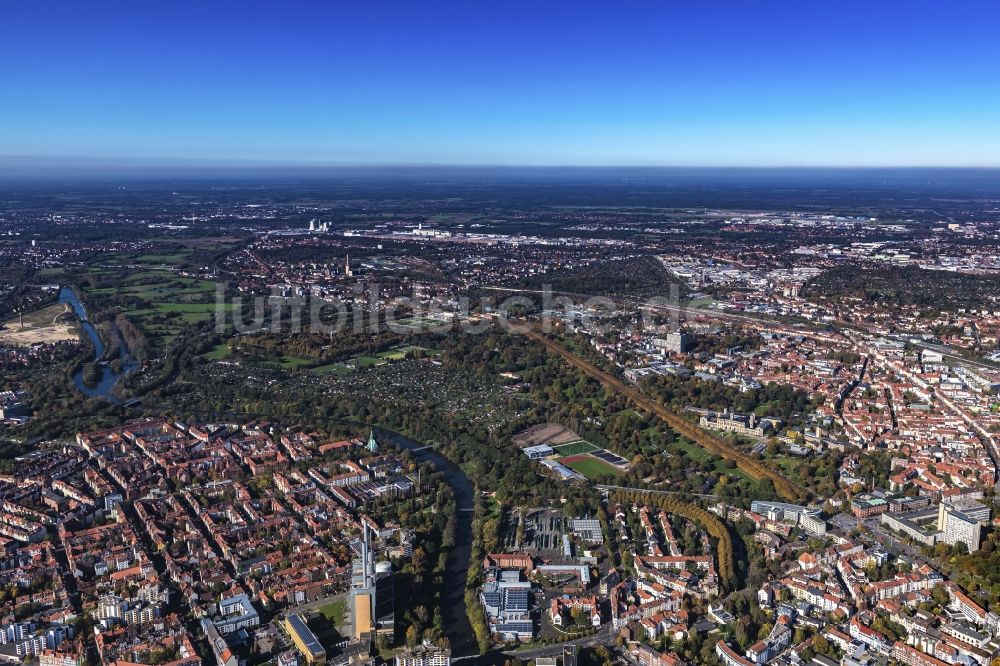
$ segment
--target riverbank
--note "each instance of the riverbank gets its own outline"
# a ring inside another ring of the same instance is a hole
[[[479,653],[472,627],[467,616],[464,596],[472,549],[472,521],[475,496],[475,487],[467,475],[453,462],[434,449],[394,431],[379,427],[373,427],[376,438],[410,451],[418,461],[431,463],[441,473],[454,494],[456,507],[455,545],[448,554],[446,569],[446,579],[450,582],[442,592],[442,616],[444,631],[455,657],[475,655]]]
[[[86,364],[82,364],[73,374],[73,382],[76,389],[88,397],[105,399],[115,403],[121,402],[112,392],[119,379],[137,368],[139,364],[129,353],[123,341],[119,338],[118,358],[120,362],[118,371],[109,363],[103,361],[107,350],[105,343],[98,330],[89,320],[86,310],[74,288],[64,286],[60,288],[58,303],[69,305],[78,319],[81,327],[94,348],[94,357],[92,363],[99,363],[100,375],[98,381],[89,383],[84,378],[84,369]]]

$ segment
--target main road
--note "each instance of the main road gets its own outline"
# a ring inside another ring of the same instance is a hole
[[[495,650],[482,655],[470,655],[454,658],[452,662],[462,662],[472,666],[496,666],[509,662],[511,658],[516,658],[524,662],[547,656],[561,655],[565,647],[574,646],[578,648],[600,645],[611,646],[614,633],[613,628],[610,623],[605,625],[596,633],[583,637],[543,646],[504,650]]]

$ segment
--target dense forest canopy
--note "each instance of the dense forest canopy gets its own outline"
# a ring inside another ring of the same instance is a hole
[[[987,308],[994,310],[1000,307],[1000,276],[985,274],[981,275],[944,271],[927,270],[913,266],[866,268],[862,269],[856,266],[842,266],[823,273],[806,283],[804,292],[807,297],[816,300],[824,299],[829,300],[845,297],[859,298],[871,302],[881,302],[949,310],[957,308]]]

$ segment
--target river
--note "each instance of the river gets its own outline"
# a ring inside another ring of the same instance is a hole
[[[475,489],[471,481],[459,466],[435,450],[395,432],[375,427],[374,431],[378,439],[386,440],[397,446],[411,451],[418,461],[431,463],[440,472],[454,493],[456,504],[456,518],[455,545],[448,555],[445,578],[446,583],[442,595],[442,617],[445,634],[449,640],[454,657],[478,654],[478,646],[466,612],[464,595],[472,548],[472,523],[475,494]]]
[[[469,656],[479,653],[473,630],[466,614],[464,594],[472,550],[472,523],[475,494],[474,485],[460,467],[437,451],[394,431],[376,427],[374,431],[378,439],[386,440],[401,448],[410,450],[416,460],[431,463],[443,476],[453,493],[456,505],[455,545],[448,554],[445,577],[446,583],[441,600],[443,626],[454,656]],[[123,342],[119,340],[122,371],[117,374],[107,362],[101,365],[101,380],[96,386],[88,387],[84,381],[82,368],[74,376],[74,384],[79,391],[89,397],[100,397],[115,402],[119,401],[111,392],[120,377],[135,369],[139,364],[129,354]],[[68,287],[62,287],[59,296],[59,303],[68,303],[73,309],[95,349],[94,361],[98,361],[104,356],[105,346],[95,327],[90,323],[85,309],[74,290]]]
[[[378,439],[386,440],[398,447],[412,451],[415,460],[431,463],[443,476],[453,493],[456,505],[455,545],[448,554],[445,577],[446,583],[441,600],[444,631],[450,643],[453,655],[457,657],[478,654],[478,647],[473,630],[466,614],[464,594],[472,550],[472,526],[475,492],[472,482],[459,466],[435,450],[394,431],[376,427],[374,431]],[[111,391],[121,376],[135,369],[139,365],[129,354],[123,342],[119,341],[122,371],[116,374],[108,363],[103,364],[100,383],[93,387],[88,387],[83,380],[83,369],[74,374],[74,383],[77,389],[89,397],[99,397],[118,402]],[[59,302],[70,304],[95,348],[95,362],[104,356],[105,346],[94,326],[89,322],[86,311],[73,289],[64,286],[60,291]]]
[[[111,392],[120,377],[138,368],[138,363],[129,353],[123,341],[119,339],[119,358],[121,362],[121,372],[115,372],[110,363],[102,363],[101,368],[101,380],[94,386],[88,386],[83,379],[83,368],[77,371],[73,377],[74,385],[78,391],[89,397],[103,398],[115,403],[120,402]],[[73,289],[65,286],[60,289],[58,302],[69,304],[80,321],[82,327],[95,349],[94,362],[98,362],[105,355],[105,345],[95,327],[90,323],[86,310]]]

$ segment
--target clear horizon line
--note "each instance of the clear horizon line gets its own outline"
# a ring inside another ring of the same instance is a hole
[[[395,168],[422,169],[440,168],[455,169],[723,169],[807,169],[862,170],[868,169],[919,170],[945,169],[964,170],[1000,170],[1000,162],[993,164],[909,164],[887,163],[872,164],[812,163],[702,163],[598,162],[580,163],[554,162],[382,161],[374,162],[322,160],[296,160],[268,158],[197,157],[189,158],[143,156],[139,157],[115,156],[0,154],[0,170],[18,167],[39,170],[47,168],[69,169],[78,168],[112,168],[125,166],[144,169],[187,168],[193,169],[248,168],[264,169],[273,168],[302,169],[391,169]]]

